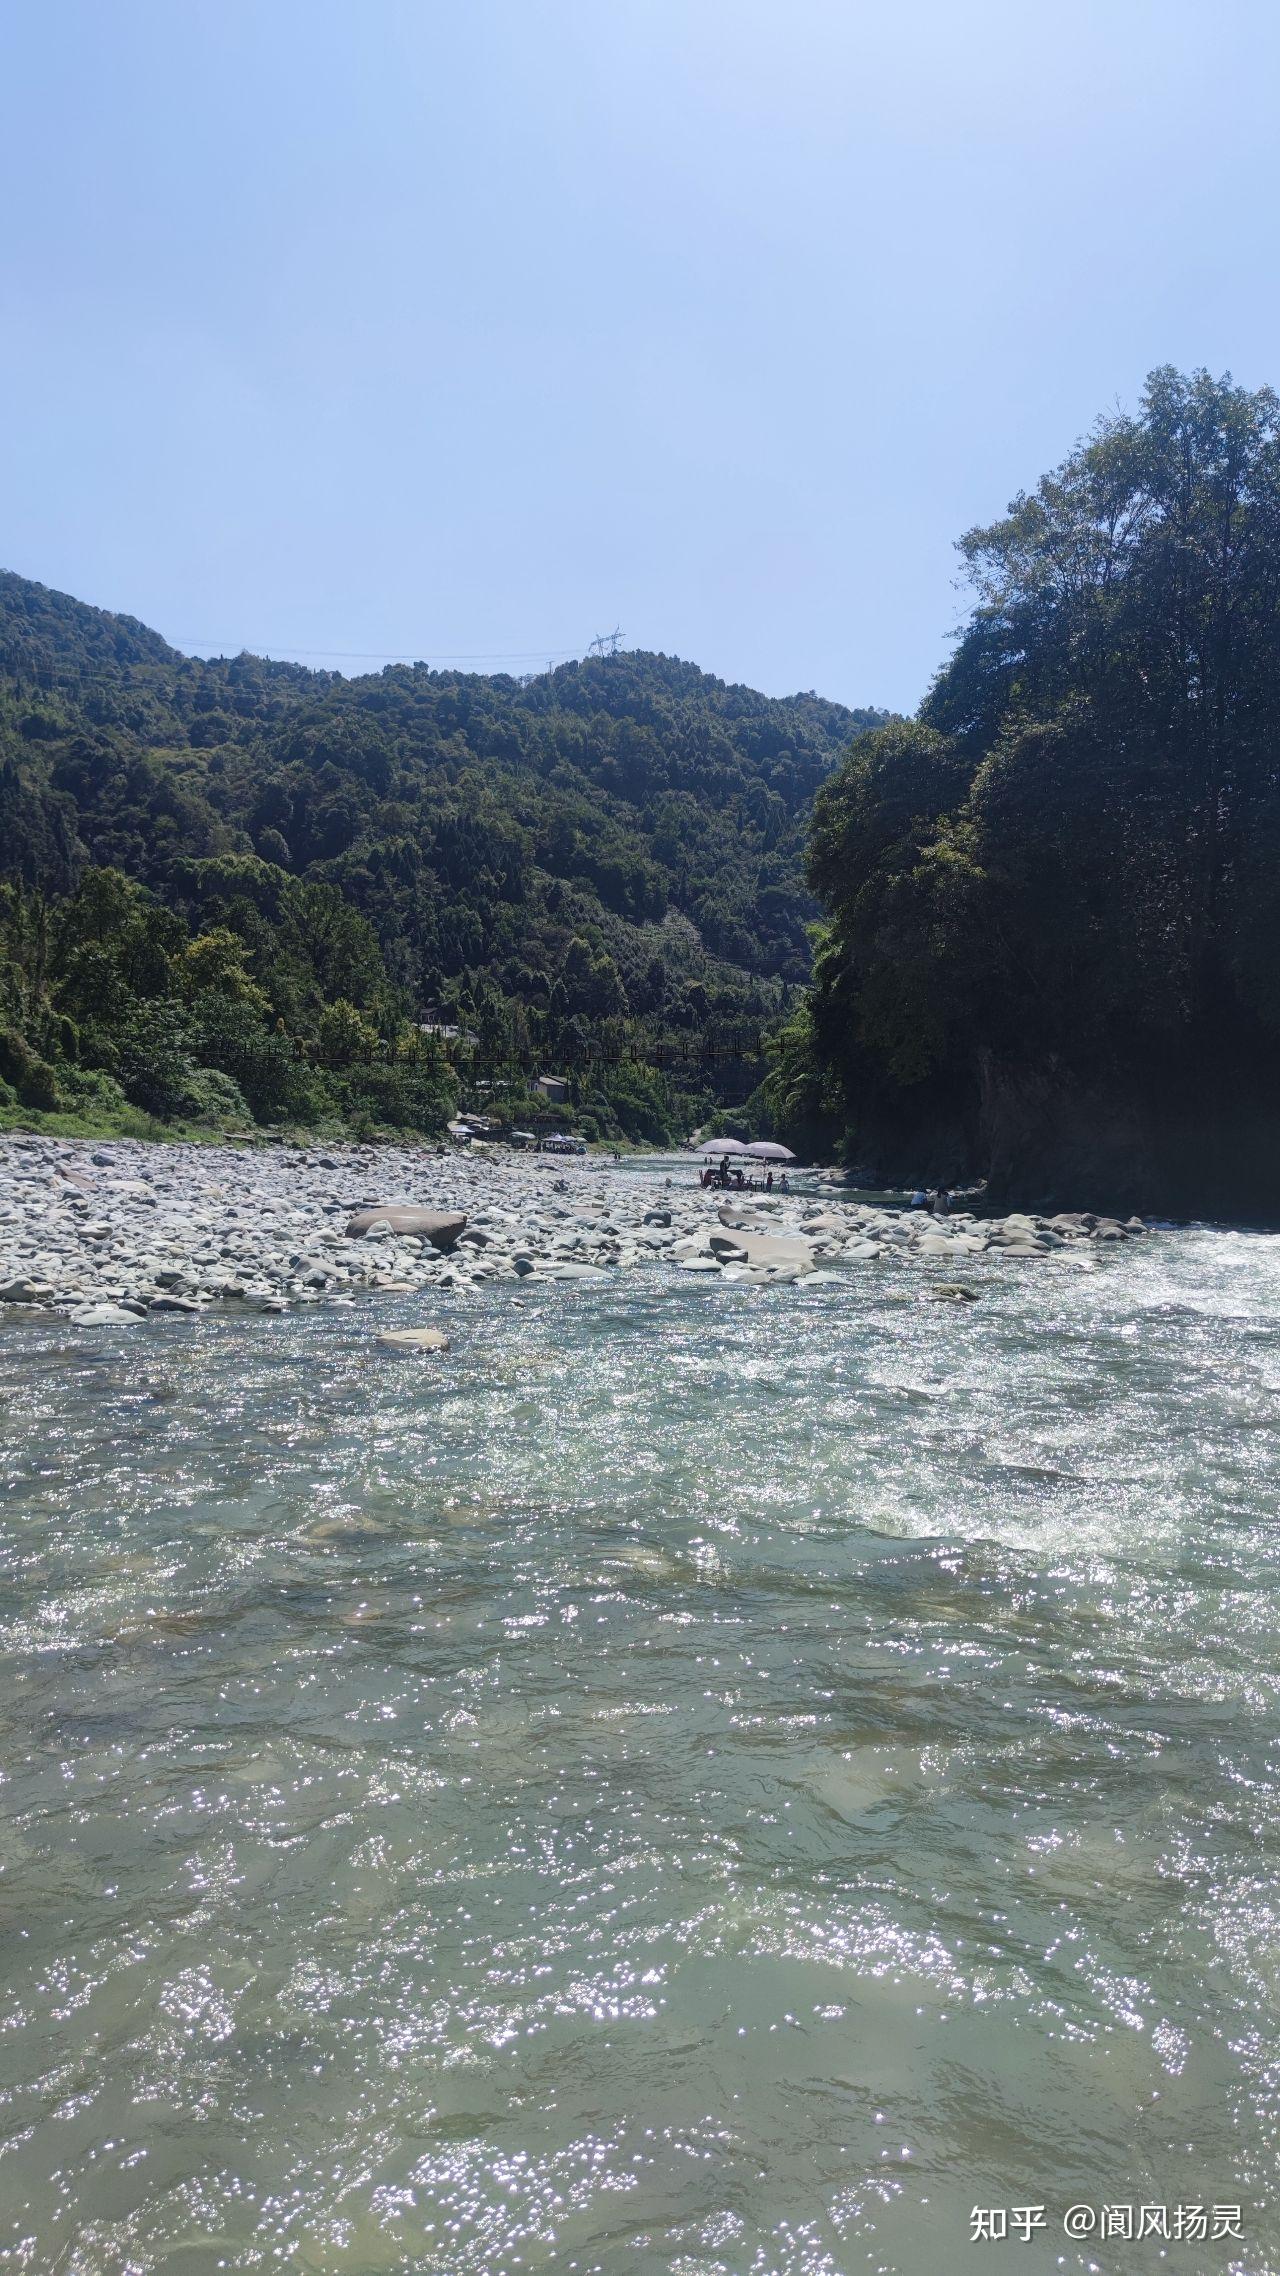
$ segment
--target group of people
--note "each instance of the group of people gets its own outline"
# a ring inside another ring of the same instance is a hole
[[[951,1204],[951,1191],[944,1186],[932,1190],[918,1189],[913,1193],[910,1205],[912,1209],[927,1209],[933,1216],[944,1217],[949,1215]]]
[[[727,1157],[721,1156],[717,1162],[705,1164],[700,1175],[700,1185],[704,1188],[774,1192],[775,1186],[774,1172],[770,1169],[764,1179],[747,1179],[740,1163],[731,1170]],[[778,1179],[778,1189],[784,1193],[790,1190],[785,1170]]]

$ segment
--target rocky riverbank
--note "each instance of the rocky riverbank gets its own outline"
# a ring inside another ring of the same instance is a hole
[[[85,1326],[123,1324],[159,1312],[193,1315],[216,1303],[271,1311],[326,1301],[352,1301],[368,1291],[453,1292],[499,1283],[599,1283],[632,1270],[698,1274],[761,1285],[793,1282],[817,1272],[894,1263],[929,1266],[928,1291],[961,1299],[978,1291],[937,1272],[989,1262],[1076,1258],[1141,1232],[1143,1226],[1085,1215],[930,1218],[920,1213],[873,1207],[838,1190],[761,1197],[699,1189],[692,1163],[663,1179],[592,1159],[567,1165],[547,1157],[359,1147],[243,1149],[19,1138],[0,1143],[0,1305],[50,1308]]]

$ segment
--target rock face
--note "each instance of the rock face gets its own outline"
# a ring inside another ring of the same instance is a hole
[[[395,1234],[429,1240],[436,1249],[446,1251],[452,1249],[469,1222],[465,1213],[436,1211],[410,1204],[387,1204],[361,1209],[352,1215],[346,1227],[347,1238],[361,1238],[377,1227],[383,1227]]]

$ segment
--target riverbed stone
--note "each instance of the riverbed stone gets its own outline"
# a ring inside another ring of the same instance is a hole
[[[804,1274],[814,1269],[814,1250],[806,1240],[780,1234],[745,1231],[735,1235],[735,1248],[750,1266],[758,1270]]]
[[[393,1234],[413,1234],[430,1240],[438,1250],[447,1251],[453,1247],[468,1223],[466,1213],[439,1211],[407,1204],[379,1204],[353,1213],[346,1227],[347,1238],[362,1238],[377,1228]]]
[[[380,1345],[389,1349],[406,1352],[442,1352],[450,1348],[450,1339],[442,1330],[431,1327],[389,1330],[380,1333],[377,1339]]]
[[[708,1247],[712,1255],[722,1259],[745,1260],[746,1252],[742,1244],[742,1234],[726,1230],[718,1233],[713,1232],[708,1238]]]
[[[815,1203],[812,1193],[728,1193],[700,1188],[693,1160],[662,1176],[588,1159],[565,1175],[539,1159],[498,1152],[483,1162],[422,1146],[226,1149],[122,1140],[105,1147],[35,1136],[0,1141],[0,1302],[75,1315],[102,1306],[191,1314],[225,1302],[274,1313],[302,1303],[349,1303],[380,1293],[440,1290],[458,1302],[500,1302],[507,1291],[550,1283],[599,1285],[638,1273],[669,1279],[677,1269],[780,1289],[819,1270],[841,1274],[882,1258],[888,1271],[928,1274],[939,1264],[954,1270],[984,1250],[988,1270],[1023,1259],[1070,1256],[1132,1236],[1143,1227],[1083,1211],[978,1220],[963,1210],[944,1220],[855,1199]],[[429,1173],[432,1205],[384,1197],[418,1190]]]

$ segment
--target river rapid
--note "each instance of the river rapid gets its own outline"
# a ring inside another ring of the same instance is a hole
[[[989,2262],[969,2241],[973,2208],[1045,2207],[1019,2269],[1279,2269],[1280,1968],[1280,1240],[1243,1232],[1161,1231],[1076,1264],[1005,1264],[969,1306],[931,1303],[920,1280],[879,1265],[774,1289],[638,1274],[624,1284],[380,1297],[275,1316],[225,1310],[90,1331],[48,1314],[5,1321],[0,1796],[0,2268],[75,2276],[270,2269],[493,2276],[554,2269],[610,2276],[924,2276]],[[1240,2204],[1243,2241],[1071,2242],[1062,2214],[1078,2204]],[[374,1335],[444,1315],[445,1359],[400,1358]]]

